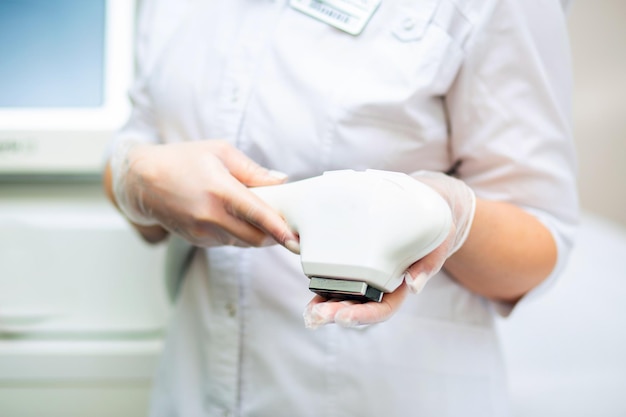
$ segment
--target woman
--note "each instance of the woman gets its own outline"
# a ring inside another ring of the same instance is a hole
[[[565,21],[559,1],[471,0],[341,1],[258,1],[240,0],[191,2],[145,0],[140,13],[137,79],[131,93],[134,113],[116,141],[104,183],[111,197],[147,240],[159,241],[172,232],[203,248],[194,255],[177,301],[153,395],[151,416],[503,416],[508,414],[502,366],[493,327],[494,311],[506,315],[516,305],[551,284],[567,258],[578,213],[569,112],[571,83]],[[405,284],[378,303],[357,304],[312,298],[298,260],[298,238],[274,211],[246,188],[315,176],[331,169],[374,169],[406,172],[438,191],[450,205],[454,221],[447,241],[408,269]]]

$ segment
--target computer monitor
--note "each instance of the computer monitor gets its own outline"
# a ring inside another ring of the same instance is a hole
[[[100,173],[104,149],[111,136],[127,120],[129,109],[127,93],[132,77],[133,65],[132,50],[134,30],[134,0],[0,0],[0,177],[30,175],[91,175]]]

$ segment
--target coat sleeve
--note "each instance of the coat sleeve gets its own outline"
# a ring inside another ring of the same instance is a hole
[[[131,104],[131,113],[126,123],[114,137],[107,150],[107,157],[111,155],[113,149],[121,143],[128,140],[139,141],[147,143],[158,143],[162,142],[150,92],[150,76],[154,67],[158,64],[159,57],[162,51],[190,8],[191,0],[180,0],[176,1],[164,0],[139,0],[137,6],[136,30],[134,54],[135,73],[133,82],[128,93]]]
[[[542,222],[552,233],[558,248],[558,262],[550,276],[524,298],[523,303],[534,297],[553,284],[556,278],[563,269],[573,244],[578,216],[578,202],[576,180],[576,165],[571,123],[572,77],[565,15],[559,0],[501,0],[487,2],[466,45],[464,64],[445,99],[451,131],[451,153],[458,166],[457,174],[482,198],[509,202],[523,208]],[[493,304],[501,315],[509,315],[512,306]]]

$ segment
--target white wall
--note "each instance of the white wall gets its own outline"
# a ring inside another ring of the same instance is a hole
[[[572,254],[570,264],[555,286],[546,293],[522,306],[509,318],[498,322],[508,371],[510,390],[516,417],[551,417],[555,416],[584,417],[592,416],[613,417],[626,417],[626,400],[623,392],[626,385],[626,304],[623,299],[626,292],[626,265],[623,260],[626,253],[626,228],[618,228],[615,223],[588,214],[583,217],[577,245]]]
[[[582,206],[589,211],[603,215],[626,226],[626,118],[624,101],[626,101],[626,0],[575,0],[569,16],[575,75],[575,99],[574,106],[575,132],[580,164],[580,189]]]

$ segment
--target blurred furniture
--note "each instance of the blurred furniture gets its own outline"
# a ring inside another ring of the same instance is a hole
[[[168,313],[168,305],[162,277],[164,248],[145,245],[104,198],[99,185],[27,184],[0,184],[2,199],[0,206],[0,417],[142,416],[146,414],[148,397]]]

